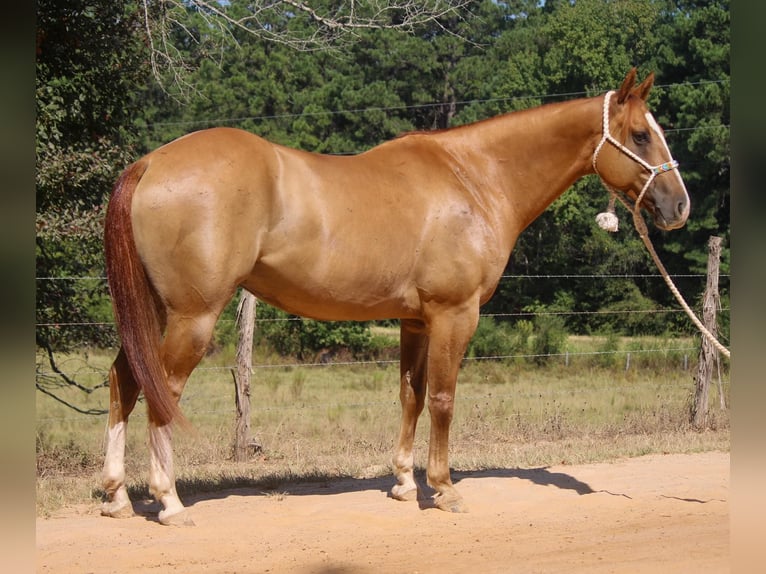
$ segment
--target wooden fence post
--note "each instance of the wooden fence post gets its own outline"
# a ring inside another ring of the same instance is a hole
[[[256,298],[243,288],[237,312],[238,338],[236,356],[237,367],[232,370],[235,387],[236,418],[234,455],[237,462],[249,460],[250,440],[250,386],[252,367],[252,352],[255,316],[256,316]]]
[[[709,389],[717,352],[714,346],[704,335],[702,338],[697,372],[695,393],[691,416],[691,422],[695,428],[702,429],[707,427]],[[708,243],[709,253],[707,269],[707,281],[703,299],[702,322],[714,337],[717,336],[716,314],[720,304],[718,288],[720,254],[722,241],[720,237],[711,236]]]

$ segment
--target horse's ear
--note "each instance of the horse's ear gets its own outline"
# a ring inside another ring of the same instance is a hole
[[[644,80],[635,90],[636,96],[637,94],[642,100],[646,101],[653,85],[655,77],[654,72],[650,72],[648,76]]]
[[[635,84],[637,70],[634,66],[628,73],[625,78],[617,94],[617,100],[619,104],[623,104],[630,94]]]

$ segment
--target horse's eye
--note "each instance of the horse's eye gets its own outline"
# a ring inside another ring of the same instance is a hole
[[[644,131],[638,131],[632,133],[633,141],[638,145],[644,145],[650,142],[650,138],[648,132]]]

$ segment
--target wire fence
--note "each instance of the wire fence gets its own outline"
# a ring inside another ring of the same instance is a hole
[[[628,349],[611,348],[600,350],[568,350],[552,353],[509,352],[480,356],[466,356],[464,364],[492,361],[521,362],[533,363],[538,361],[568,367],[585,361],[610,364],[613,368],[636,369],[642,360],[653,357],[655,361],[675,362],[675,369],[689,371],[698,350],[693,343],[682,340],[668,341],[659,346],[648,337],[646,348],[633,345]],[[65,379],[72,381],[80,377],[98,378],[102,382],[80,389],[89,392],[97,388],[107,386],[108,369],[78,365],[70,367],[65,363],[57,365],[56,370],[45,367],[45,359],[39,358],[37,371],[38,389],[78,411],[76,406],[68,404],[55,394],[56,380]],[[289,369],[390,367],[399,363],[396,358],[341,360],[330,356],[315,360],[300,362],[287,360],[256,364],[252,366],[253,373]],[[546,311],[502,313],[483,313],[480,317],[503,318],[528,318],[546,315],[568,316],[579,315],[615,315],[638,314],[650,315],[683,313],[683,309],[629,309],[608,311]],[[599,280],[608,280],[628,278],[662,278],[657,274],[586,274],[528,275],[506,274],[500,280],[568,278]],[[195,372],[212,374],[215,378],[230,379],[237,366],[233,364],[214,365],[204,360]],[[40,322],[37,327],[79,328],[95,326],[114,329],[114,322],[60,322],[56,323]],[[104,276],[84,277],[39,277],[37,281],[107,281]],[[276,318],[257,318],[256,323],[301,320],[295,316]],[[707,277],[703,274],[684,274],[673,277],[703,281]],[[374,406],[366,403],[362,405],[334,405],[341,408],[360,408]],[[95,409],[85,414],[105,415],[105,409]],[[720,309],[724,313],[728,313],[729,309]],[[257,409],[274,407],[255,407]],[[728,279],[728,275],[721,276]]]
[[[683,314],[684,310],[680,308],[660,308],[656,309],[583,310],[545,310],[487,313],[481,313],[479,317],[504,318],[526,318],[538,316],[585,316]],[[506,274],[501,276],[500,281],[524,279],[598,279],[602,280],[625,279],[662,279],[662,275],[644,273],[625,274]],[[71,328],[78,327],[115,327],[115,323],[111,321],[64,321],[48,322],[43,321],[35,323],[36,328],[45,327]],[[41,282],[102,281],[106,290],[106,276],[83,276],[79,277],[65,276],[63,277],[37,277],[36,281]],[[301,321],[300,317],[292,316],[290,317],[264,318],[256,317],[256,323],[295,321]],[[685,279],[706,280],[706,274],[676,274],[671,276],[672,280]],[[719,279],[730,279],[730,274],[720,274]],[[718,310],[725,313],[730,309],[723,308]]]
[[[675,360],[675,370],[679,372],[690,371],[697,349],[694,345],[679,344],[665,347],[599,351],[570,351],[540,355],[536,354],[514,354],[464,358],[464,364],[492,361],[524,361],[542,357],[560,366],[566,367],[578,360],[605,357],[621,357],[624,362],[614,368],[631,370],[631,358],[649,355],[660,355],[666,360]],[[252,365],[256,385],[259,380],[259,372],[275,370],[285,373],[295,373],[303,369],[355,369],[356,375],[362,376],[367,368],[377,372],[382,369],[395,368],[400,361],[392,359],[388,360],[363,360],[320,362],[281,362]],[[387,407],[399,409],[399,398],[393,397],[389,400],[378,400],[326,403],[297,400],[290,404],[262,404],[254,401],[249,409],[255,412],[266,412],[334,409],[361,409]],[[195,385],[191,383],[181,400],[181,406],[188,415],[236,415],[236,407],[232,399],[230,406],[222,408],[211,408],[193,392]],[[233,383],[232,374],[237,368],[236,364],[205,365],[204,361],[195,371],[196,376],[204,376],[207,381]],[[623,390],[633,392],[640,388],[659,390],[664,387],[674,387],[678,383],[671,380],[665,383],[647,382],[639,379],[610,383],[609,388],[613,391]],[[488,384],[486,393],[461,395],[461,402],[513,399],[519,399],[518,393],[498,393],[496,384]],[[543,401],[562,393],[570,396],[579,394],[590,395],[595,391],[591,388],[574,389],[570,387],[564,390],[549,388],[536,390],[535,395]],[[79,365],[69,369],[69,375],[106,378],[108,369],[83,365],[79,359],[74,362]],[[77,420],[79,415],[70,415],[37,417],[38,422]],[[104,416],[108,413],[107,409],[90,409],[86,411],[73,408],[81,414]],[[91,392],[101,389],[107,394],[107,380],[87,390]],[[56,376],[54,372],[40,371],[38,376]],[[145,414],[140,409],[131,417],[145,418]],[[68,406],[73,406],[51,395],[56,400]],[[721,384],[728,385],[728,381],[721,380]]]
[[[398,385],[392,382],[388,399],[379,398],[387,392],[371,392],[369,400],[325,401],[316,402],[298,399],[287,404],[274,404],[268,400],[254,400],[249,407],[252,414],[280,413],[297,413],[311,411],[362,411],[366,409],[390,409],[393,415],[401,409],[398,397]],[[542,404],[561,395],[569,399],[578,394],[585,399],[603,392],[623,391],[633,393],[644,391],[655,393],[678,392],[678,377],[668,377],[666,382],[658,383],[655,376],[651,381],[627,378],[623,379],[615,377],[608,384],[598,385],[589,384],[584,388],[575,391],[570,387],[558,389],[550,386],[534,390],[535,399]],[[674,346],[676,347],[614,351],[569,352],[547,355],[548,358],[557,359],[559,365],[565,365],[577,358],[622,355],[623,360],[627,359],[626,372],[630,367],[630,357],[650,354],[675,355],[678,359],[676,369],[679,373],[690,371],[697,348],[690,346]],[[214,406],[209,405],[208,393],[203,392],[198,396],[195,391],[198,387],[192,379],[181,400],[181,407],[185,414],[193,417],[216,416],[233,419],[238,412],[233,400]],[[255,377],[253,385],[269,385],[258,377],[258,373],[270,368],[295,374],[296,369],[316,368],[335,369],[367,367],[377,370],[395,368],[397,360],[379,361],[343,361],[328,363],[287,363],[254,365]],[[484,393],[471,392],[460,394],[460,403],[465,405],[521,399],[519,393],[489,382]],[[237,369],[235,365],[201,366],[194,372],[210,381],[210,372],[214,373],[214,383],[225,382],[232,385],[232,371]],[[50,415],[37,417],[37,422],[47,424],[57,422],[81,420],[83,414],[104,418],[108,413],[107,409],[91,409],[87,412],[74,413],[74,408],[71,413],[55,416]],[[495,360],[531,359],[536,355],[508,355],[506,356],[465,358],[465,363]],[[130,418],[143,420],[148,417],[143,409],[136,409]],[[719,389],[728,388],[729,381],[725,378],[719,379]],[[536,416],[530,412],[515,412],[513,416]],[[90,374],[105,375],[105,370],[91,369]],[[518,374],[510,371],[507,376],[511,379]],[[105,383],[101,394],[108,395]],[[397,379],[394,373],[390,380]]]
[[[401,406],[398,397],[387,400],[380,400],[345,402],[312,402],[297,400],[290,404],[266,404],[254,401],[250,406],[251,413],[297,412],[305,411],[356,410],[383,408],[398,413]],[[191,387],[181,398],[180,404],[185,414],[194,416],[211,415],[222,415],[235,417],[238,412],[233,400],[230,407],[212,408],[202,406],[203,401],[195,395]],[[517,392],[499,393],[494,387],[485,394],[459,394],[460,403],[466,405],[471,403],[491,401],[517,400],[524,397]],[[535,392],[533,396],[543,402],[558,396],[592,396],[596,391],[592,388],[575,389],[569,388],[564,389],[546,388]],[[630,382],[613,384],[608,388],[612,391],[634,391],[648,389],[655,391],[677,387],[677,382],[655,383]],[[77,415],[64,415],[60,416],[41,416],[35,420],[40,423],[58,421],[76,421],[82,418]],[[144,420],[149,419],[145,411],[137,408],[130,415],[131,420],[138,419]],[[88,415],[105,418],[109,410],[103,409],[97,412],[89,412]],[[514,417],[537,416],[533,413],[514,411]],[[721,383],[728,386],[728,380]]]
[[[440,109],[445,103],[440,101],[415,104],[405,104],[390,106],[369,106],[362,108],[351,108],[343,109],[287,112],[233,117],[222,117],[201,119],[158,122],[153,122],[146,125],[146,129],[150,130],[172,126],[180,126],[194,128],[199,126],[226,125],[248,122],[261,122],[271,120],[293,120],[299,118],[356,115],[385,112],[385,113],[427,109]],[[520,95],[492,98],[478,98],[453,102],[457,108],[480,104],[497,103],[505,103],[509,104],[519,101],[545,102],[584,97],[590,95],[585,90],[568,92]],[[729,78],[723,79],[705,79],[693,82],[687,82],[671,84],[657,84],[653,85],[653,90],[666,90],[679,87],[690,87],[715,84],[721,85],[730,83]],[[664,130],[666,134],[687,131],[718,129],[730,129],[728,123],[719,125],[694,126]],[[610,88],[602,88],[605,93]]]

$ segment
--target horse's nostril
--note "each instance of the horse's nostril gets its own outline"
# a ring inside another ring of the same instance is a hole
[[[677,207],[676,215],[681,216],[685,214],[687,206],[687,202],[684,200],[678,202]]]

